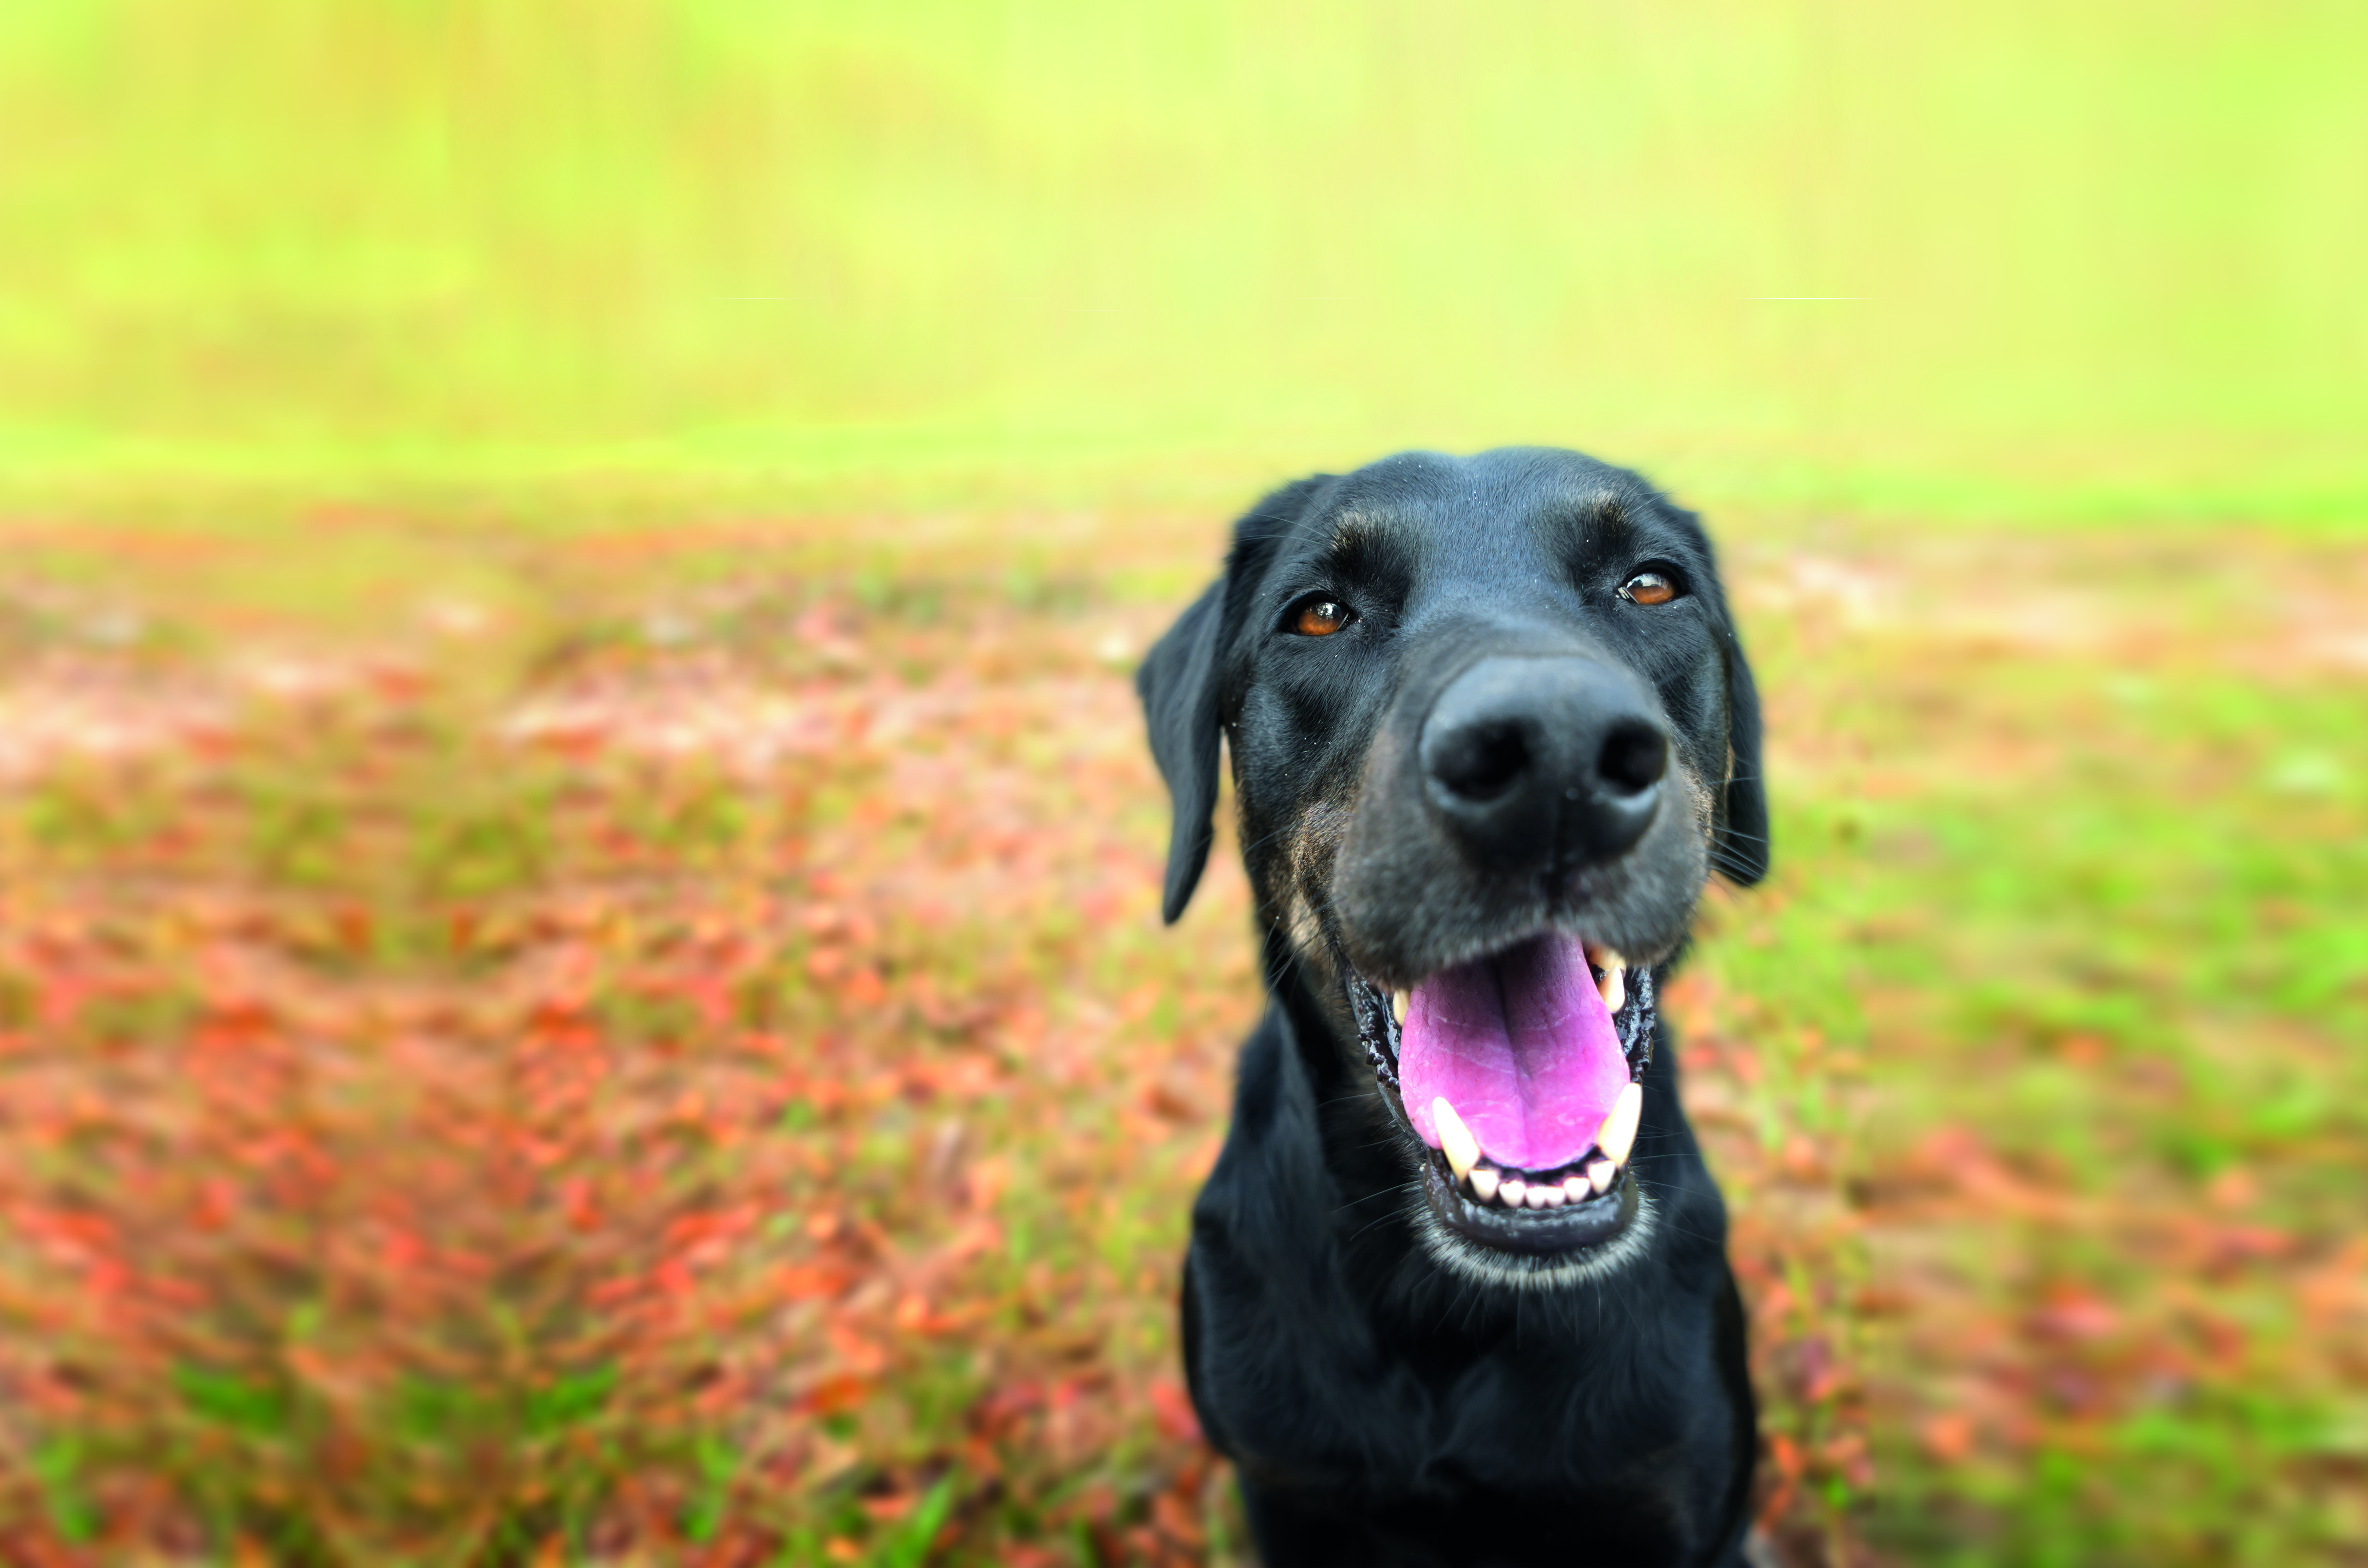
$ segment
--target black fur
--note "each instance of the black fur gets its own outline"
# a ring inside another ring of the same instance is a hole
[[[1163,908],[1172,922],[1189,900],[1211,846],[1221,735],[1228,743],[1272,1005],[1245,1049],[1230,1138],[1196,1206],[1182,1300],[1190,1392],[1212,1440],[1235,1460],[1266,1564],[1738,1564],[1756,1439],[1740,1304],[1724,1256],[1725,1213],[1682,1114],[1668,1043],[1649,1054],[1643,1129],[1630,1165],[1645,1215],[1600,1247],[1522,1259],[1427,1230],[1417,1181],[1426,1156],[1360,1043],[1360,1000],[1552,926],[1612,945],[1657,976],[1675,957],[1709,869],[1748,883],[1767,868],[1758,701],[1700,524],[1635,476],[1570,452],[1513,448],[1463,460],[1417,453],[1278,490],[1239,521],[1224,574],[1151,652],[1137,678],[1176,816]],[[1554,853],[1516,870],[1477,862],[1422,803],[1417,743],[1435,698],[1460,672],[1486,658],[1561,660],[1611,674],[1668,739],[1673,783],[1644,836],[1615,854]],[[1294,636],[1291,612],[1313,594],[1349,605],[1355,619],[1330,637]],[[1680,598],[1651,608],[1620,597],[1621,585],[1646,565],[1678,576]]]

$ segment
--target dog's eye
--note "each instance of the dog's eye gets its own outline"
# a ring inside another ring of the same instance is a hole
[[[1299,635],[1314,637],[1327,637],[1345,627],[1353,617],[1346,606],[1328,598],[1317,597],[1303,603],[1296,610],[1292,622],[1292,630]]]
[[[1667,603],[1678,597],[1678,585],[1674,577],[1662,572],[1647,570],[1634,574],[1619,590],[1621,597],[1641,606],[1655,606]]]

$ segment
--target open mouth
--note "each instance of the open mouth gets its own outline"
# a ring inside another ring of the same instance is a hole
[[[1637,1136],[1655,1018],[1651,971],[1629,967],[1616,951],[1559,933],[1547,931],[1483,958],[1435,972],[1407,990],[1387,992],[1358,976],[1348,983],[1362,1044],[1386,1096],[1428,1151],[1425,1193],[1440,1219],[1486,1246],[1529,1254],[1566,1252],[1609,1241],[1633,1221],[1640,1199],[1628,1167]]]

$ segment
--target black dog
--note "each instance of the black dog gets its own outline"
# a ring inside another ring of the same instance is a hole
[[[1699,523],[1634,474],[1558,449],[1507,449],[1463,460],[1419,452],[1280,489],[1238,522],[1224,574],[1152,650],[1137,678],[1175,813],[1164,914],[1179,915],[1211,849],[1221,735],[1229,749],[1271,1005],[1244,1051],[1230,1138],[1196,1206],[1182,1297],[1190,1392],[1209,1437],[1237,1462],[1249,1521],[1269,1564],[1739,1564],[1756,1442],[1742,1310],[1724,1254],[1725,1211],[1682,1114],[1653,1001],[1711,869],[1749,883],[1766,869],[1757,699]]]

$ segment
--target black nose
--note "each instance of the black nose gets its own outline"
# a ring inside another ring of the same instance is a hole
[[[1611,666],[1582,657],[1491,656],[1474,663],[1442,691],[1423,725],[1418,750],[1429,798],[1444,824],[1474,859],[1497,870],[1580,865],[1611,859],[1632,846],[1648,828],[1657,806],[1669,748],[1667,733],[1634,681]]]

